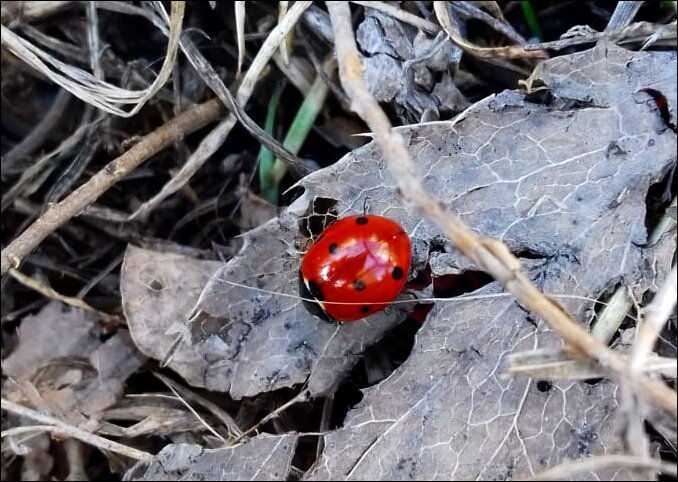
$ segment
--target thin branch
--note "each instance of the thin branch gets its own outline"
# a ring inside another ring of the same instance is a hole
[[[279,416],[283,412],[295,404],[304,402],[308,400],[310,396],[310,392],[306,389],[305,389],[290,400],[268,414],[253,426],[243,432],[231,442],[234,446],[236,444],[246,436],[255,431],[265,424]]]
[[[397,183],[397,190],[407,203],[418,208],[426,216],[440,226],[455,246],[467,256],[476,266],[490,274],[515,296],[518,302],[548,323],[568,344],[574,351],[584,354],[597,363],[620,376],[624,376],[627,366],[619,356],[589,334],[583,326],[572,318],[557,304],[542,294],[530,281],[521,269],[520,261],[512,255],[506,245],[495,239],[480,237],[463,224],[460,219],[448,212],[440,201],[434,198],[424,189],[414,164],[410,158],[401,135],[393,130],[389,120],[366,86],[363,77],[363,69],[354,38],[348,2],[327,2],[334,32],[341,81],[352,102],[352,107],[368,125],[382,154]],[[673,415],[678,415],[676,393],[661,382],[642,377],[640,381],[643,394]]]
[[[56,300],[77,308],[92,312],[100,316],[102,320],[109,321],[121,321],[119,317],[97,310],[79,298],[62,295],[49,286],[45,285],[13,268],[10,268],[9,272],[11,276],[25,286],[38,292],[44,296],[51,299]]]
[[[532,477],[517,480],[563,480],[573,478],[580,474],[608,469],[653,470],[675,476],[677,475],[676,465],[656,459],[648,459],[626,455],[600,455],[565,463],[539,473]]]
[[[2,157],[2,168],[8,172],[13,170],[21,161],[25,161],[30,154],[42,146],[59,122],[63,122],[63,115],[70,102],[73,98],[69,92],[64,89],[60,89],[51,106],[47,112],[29,134]]]
[[[448,10],[448,2],[433,2],[434,11],[443,29],[448,35],[454,44],[458,45],[462,49],[469,54],[481,58],[522,58],[543,59],[549,57],[543,50],[527,50],[524,46],[518,45],[499,47],[479,47],[471,43],[462,36],[459,28],[454,18],[452,18]]]
[[[222,121],[202,140],[200,144],[177,174],[153,197],[142,205],[130,216],[129,220],[140,219],[146,216],[166,198],[174,193],[186,184],[189,180],[216,151],[223,143],[237,121],[235,115],[231,114]],[[312,1],[297,1],[275,28],[271,31],[252,62],[239,87],[235,98],[239,104],[244,107],[251,96],[255,86],[261,74],[287,33],[292,29],[305,10],[311,5]]]
[[[421,30],[432,34],[436,34],[440,31],[440,27],[436,24],[411,13],[401,8],[382,1],[352,1],[352,3],[377,10],[403,22],[416,27]]]
[[[212,99],[183,113],[143,138],[129,150],[109,163],[104,168],[60,202],[49,206],[46,212],[42,215],[0,253],[0,275],[4,275],[12,267],[18,267],[22,260],[50,234],[73,217],[78,215],[118,181],[145,161],[173,143],[217,118],[223,109],[219,99]]]
[[[676,305],[678,285],[677,278],[678,274],[676,265],[674,264],[667,278],[649,305],[642,309],[643,322],[639,324],[639,328],[632,351],[629,365],[632,375],[641,371],[647,356],[651,353],[655,343],[661,332],[665,324],[673,312]]]
[[[96,447],[102,450],[117,453],[138,460],[149,462],[154,458],[152,454],[115,442],[81,429],[49,415],[41,413],[31,409],[2,398],[0,408],[20,416],[26,417],[41,423],[45,425],[31,426],[25,426],[17,427],[3,431],[0,435],[2,437],[17,435],[21,433],[40,431],[45,431],[76,439]]]

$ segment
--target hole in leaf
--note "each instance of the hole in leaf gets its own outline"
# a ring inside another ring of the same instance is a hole
[[[407,289],[416,290],[422,290],[431,284],[432,280],[430,264],[427,262],[424,267],[424,268],[417,272],[417,273],[413,279],[408,281],[406,285]]]
[[[527,248],[513,254],[518,258],[535,260],[538,259],[542,259],[546,256],[536,251],[529,248]]]
[[[340,385],[334,395],[334,403],[330,425],[330,429],[341,427],[349,410],[354,407],[362,400],[363,396],[361,389],[374,385],[386,378],[408,358],[413,347],[416,333],[422,325],[418,320],[410,316],[387,334],[378,342],[367,349],[364,354],[362,359],[353,369]]]
[[[314,199],[310,214],[301,219],[300,224],[300,231],[305,237],[313,239],[320,235],[324,229],[337,219],[336,201],[333,199],[319,197]]]
[[[602,381],[603,381],[603,378],[592,378],[584,380],[585,383],[589,385],[594,386],[598,384]]]
[[[537,381],[536,386],[537,390],[542,393],[547,392],[552,389],[552,385],[549,381],[543,380],[539,380],[541,381]]]
[[[533,90],[525,95],[525,101],[528,102],[539,105],[549,106],[553,102],[554,98],[553,94],[551,90],[545,87],[540,87]]]
[[[672,198],[678,194],[678,186],[676,172],[676,164],[674,163],[665,176],[658,182],[650,186],[646,198],[646,205],[645,226],[649,236],[660,219],[664,214]]]
[[[435,297],[448,298],[459,296],[463,294],[472,292],[494,281],[490,275],[480,271],[473,271],[469,270],[460,274],[446,275],[433,278],[433,293]]]

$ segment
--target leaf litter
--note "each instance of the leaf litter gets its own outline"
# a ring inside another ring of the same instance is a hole
[[[641,89],[652,88],[667,97],[675,124],[676,53],[627,51],[601,41],[594,49],[544,62],[530,80],[547,86],[552,100],[536,104],[523,92],[507,91],[476,103],[456,120],[400,127],[427,187],[474,230],[503,240],[514,252],[529,254],[528,274],[543,292],[595,298],[621,280],[634,287],[647,275],[659,281],[667,274],[671,258],[659,260],[649,269],[646,263],[645,199],[650,186],[660,180],[675,163],[675,134],[666,127],[653,102]],[[129,248],[120,282],[125,310],[134,339],[144,353],[165,362],[193,385],[226,392],[235,399],[305,384],[314,397],[331,394],[364,351],[407,317],[402,304],[364,321],[337,326],[312,318],[297,299],[276,294],[297,295],[297,267],[308,238],[308,227],[329,211],[337,215],[361,212],[368,197],[370,212],[395,218],[411,235],[418,254],[411,276],[423,268],[431,244],[446,246],[441,261],[456,271],[469,266],[432,223],[419,219],[398,202],[393,181],[373,143],[350,153],[331,167],[315,172],[299,182],[303,195],[271,221],[244,235],[244,248],[224,265]],[[544,386],[528,380],[502,378],[503,359],[513,351],[560,346],[560,339],[508,297],[497,296],[484,299],[458,299],[436,304],[418,334],[409,359],[386,380],[364,391],[364,398],[348,415],[342,427],[326,435],[323,453],[308,479],[498,478],[526,477],[569,458],[620,451],[621,420],[618,415],[615,383],[557,382]],[[589,322],[593,302],[558,299],[579,321]],[[498,295],[501,289],[493,282],[474,294]],[[587,477],[614,478],[625,474],[598,472]],[[257,291],[232,284],[237,283],[267,291]]]
[[[20,342],[15,350],[3,362],[3,372],[6,377],[2,388],[3,398],[13,402],[32,405],[41,410],[58,415],[60,419],[77,426],[81,425],[96,428],[105,411],[122,397],[126,380],[145,363],[146,358],[140,354],[126,331],[121,330],[106,340],[95,316],[83,310],[65,306],[53,300],[46,305],[36,314],[24,318],[18,332]],[[53,464],[44,462],[51,459],[49,436],[45,433],[33,438],[17,437],[15,443],[19,446],[25,446],[30,453],[23,470],[26,478],[45,478]]]

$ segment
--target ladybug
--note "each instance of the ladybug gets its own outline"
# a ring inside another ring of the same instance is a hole
[[[360,319],[382,310],[399,295],[407,280],[411,258],[411,246],[409,237],[403,228],[391,219],[375,215],[352,215],[337,220],[328,226],[311,246],[303,257],[299,272],[299,291],[308,310],[320,318],[330,321],[352,321]],[[347,302],[359,304],[334,304],[328,302]]]

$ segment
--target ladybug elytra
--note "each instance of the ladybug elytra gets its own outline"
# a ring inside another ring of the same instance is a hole
[[[340,219],[329,225],[304,255],[299,272],[299,289],[302,297],[313,301],[303,301],[310,312],[328,321],[351,321],[360,319],[382,310],[399,295],[407,280],[411,258],[411,246],[409,236],[399,224],[385,217],[374,215],[352,215]],[[333,304],[343,302],[356,304]]]

